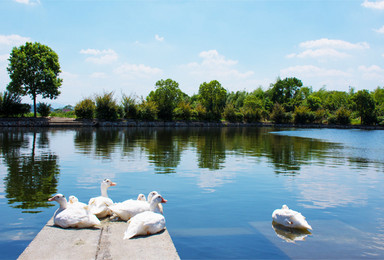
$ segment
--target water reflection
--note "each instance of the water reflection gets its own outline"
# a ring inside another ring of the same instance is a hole
[[[311,232],[307,230],[300,230],[286,227],[281,225],[274,222],[272,222],[272,227],[278,237],[289,243],[294,243],[297,241],[304,241],[307,236],[312,234],[311,233]]]
[[[11,131],[0,131],[0,146],[4,161],[7,167],[8,173],[4,180],[6,196],[8,200],[8,204],[15,208],[27,209],[28,213],[36,213],[41,211],[35,210],[31,210],[41,207],[47,207],[51,206],[46,200],[52,193],[56,193],[59,173],[58,156],[46,149],[49,147],[49,139],[46,131],[35,132],[29,133],[12,129]]]

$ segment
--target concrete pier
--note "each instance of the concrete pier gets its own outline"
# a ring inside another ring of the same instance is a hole
[[[52,218],[39,233],[19,257],[20,260],[51,259],[57,260],[66,259],[76,260],[77,259],[94,259],[98,260],[121,259],[180,259],[175,247],[169,234],[166,228],[163,232],[150,236],[141,236],[127,240],[123,240],[123,235],[127,227],[127,222],[118,222],[102,221],[101,228],[89,229],[63,229],[53,225]]]

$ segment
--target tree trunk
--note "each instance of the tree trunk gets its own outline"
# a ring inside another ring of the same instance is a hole
[[[34,109],[34,116],[36,119],[37,115],[36,100],[36,95],[33,95]]]

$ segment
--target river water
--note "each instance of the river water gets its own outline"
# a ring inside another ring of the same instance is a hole
[[[109,197],[117,202],[136,197],[140,193],[146,194],[155,189],[169,201],[164,206],[167,228],[182,259],[317,259],[384,258],[384,131],[325,129],[224,128],[101,128],[61,129],[1,128],[0,133],[0,204],[2,223],[0,227],[0,259],[16,259],[54,213],[57,205],[46,200],[53,194],[76,195],[83,203],[100,194],[100,183],[103,178],[109,178],[118,184],[108,190]],[[271,213],[284,204],[303,214],[314,229],[311,233],[296,232],[272,225]]]

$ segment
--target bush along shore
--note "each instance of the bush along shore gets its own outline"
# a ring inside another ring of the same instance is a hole
[[[287,128],[325,128],[350,129],[384,130],[384,126],[350,125],[322,124],[302,124],[284,123],[262,122],[251,123],[241,122],[229,122],[225,121],[221,122],[184,121],[147,121],[125,120],[108,121],[95,119],[91,120],[84,119],[64,118],[57,117],[47,118],[30,118],[26,117],[24,118],[0,118],[0,128],[11,127],[67,127],[71,128],[82,127],[173,127],[171,128],[178,127],[264,127]]]

